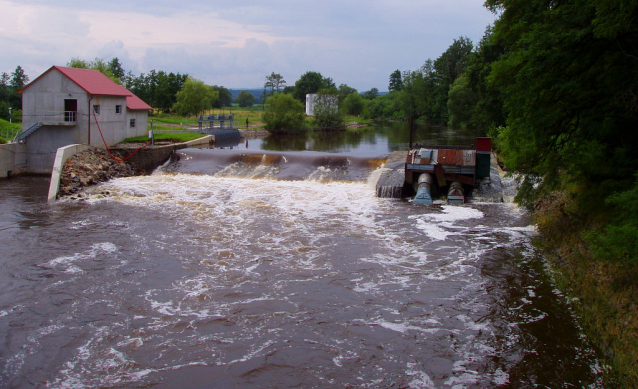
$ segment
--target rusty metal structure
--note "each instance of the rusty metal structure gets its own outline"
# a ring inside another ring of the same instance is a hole
[[[416,194],[412,203],[423,204],[432,204],[435,198],[447,193],[446,200],[451,204],[463,204],[477,184],[478,180],[489,179],[490,175],[491,145],[491,138],[483,137],[477,137],[475,146],[439,146],[417,145],[408,151],[405,164],[405,185],[412,188]]]

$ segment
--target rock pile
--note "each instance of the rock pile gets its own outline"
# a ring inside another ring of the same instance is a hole
[[[106,181],[112,178],[127,177],[146,174],[144,171],[131,164],[114,160],[105,150],[99,149],[91,149],[78,154],[69,159],[64,165],[61,175],[58,197],[68,196],[76,193],[86,187]]]

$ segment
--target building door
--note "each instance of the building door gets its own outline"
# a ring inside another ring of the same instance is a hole
[[[76,122],[77,120],[77,100],[75,99],[65,99],[64,102],[65,103],[64,110],[64,117],[65,122]]]

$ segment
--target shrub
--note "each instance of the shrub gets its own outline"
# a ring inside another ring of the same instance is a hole
[[[291,95],[282,93],[272,96],[267,99],[268,109],[263,115],[263,119],[266,123],[265,128],[269,130],[294,130],[303,129],[304,125],[303,126],[305,115],[305,108],[302,103],[294,99]]]

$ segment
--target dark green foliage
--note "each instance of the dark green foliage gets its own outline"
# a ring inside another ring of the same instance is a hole
[[[230,90],[222,86],[217,86],[215,85],[211,87],[218,93],[219,97],[212,103],[212,107],[214,108],[231,107],[233,100]]]
[[[606,204],[611,207],[608,214],[609,220],[601,230],[588,232],[586,236],[589,241],[596,256],[601,259],[630,264],[638,264],[638,175],[637,180],[633,187],[626,191],[614,194],[606,199]]]
[[[505,116],[503,107],[504,93],[500,90],[486,82],[491,70],[491,66],[493,62],[499,59],[504,52],[503,46],[495,43],[493,38],[492,27],[489,27],[479,44],[475,52],[472,53],[469,59],[469,64],[464,74],[468,77],[468,83],[477,98],[477,102],[472,109],[472,116],[469,126],[478,130],[480,135],[486,136],[500,127],[506,126]]]
[[[400,119],[406,115],[400,109],[398,100],[393,95],[387,94],[389,95],[380,95],[373,99],[367,101],[366,108],[364,115],[366,118],[373,119],[380,119],[389,118]]]
[[[471,87],[469,83],[469,77],[464,74],[457,78],[450,88],[448,95],[447,107],[448,109],[448,126],[455,128],[467,128],[470,124],[472,119],[474,107],[478,101],[478,97],[476,93]]]
[[[334,83],[331,78],[324,78],[319,72],[309,71],[300,77],[299,81],[296,81],[293,94],[294,98],[303,103],[305,103],[307,94],[313,94],[322,89],[329,89],[336,88]]]
[[[635,151],[638,146],[638,116],[635,107],[638,74],[636,70],[638,51],[635,44],[638,38],[635,26],[629,26],[622,30],[615,28],[603,29],[607,35],[614,31],[614,36],[601,37],[596,32],[596,21],[601,2],[581,0],[568,2],[516,1],[488,1],[489,6],[505,9],[502,15],[495,25],[494,32],[495,43],[508,49],[491,65],[490,85],[503,93],[507,124],[497,136],[506,164],[529,178],[543,177],[541,182],[521,200],[529,200],[571,181],[582,187],[605,180],[625,181],[638,170],[638,158]]]
[[[173,107],[174,111],[183,116],[198,115],[211,108],[212,104],[219,96],[218,92],[213,89],[212,87],[208,86],[201,81],[191,77],[189,77],[182,88],[177,94],[177,101]]]
[[[22,67],[18,65],[14,71],[10,74],[3,72],[0,76],[0,117],[9,121],[9,107],[12,107],[12,121],[14,122],[21,121],[21,115],[22,101],[21,96],[18,92],[21,88],[28,84],[29,78],[24,71]]]
[[[397,68],[390,76],[388,90],[391,92],[395,91],[399,91],[401,90],[403,85],[402,76],[401,72]]]
[[[15,70],[11,75],[11,78],[10,85],[18,90],[27,85],[29,81],[29,77],[25,74],[24,70],[18,65]]]
[[[237,102],[240,107],[252,107],[254,103],[255,98],[254,97],[250,92],[243,90],[239,93],[239,94],[237,98]]]
[[[282,93],[269,97],[266,102],[269,106],[268,110],[264,113],[262,118],[266,123],[265,128],[272,131],[299,130],[303,129],[303,125],[305,116],[305,105],[295,99],[291,95]]]
[[[356,94],[358,93],[356,89],[349,86],[345,84],[341,84],[339,87],[339,91],[340,99],[341,100],[345,99],[348,96],[352,94]]]
[[[266,76],[266,81],[264,85],[264,89],[269,96],[280,93],[286,88],[286,82],[280,74],[272,72],[270,76]]]
[[[120,80],[125,76],[125,72],[122,66],[117,57],[114,57],[108,64],[108,68],[112,75],[119,80]]]
[[[425,117],[428,122],[439,124],[448,124],[448,94],[456,79],[461,76],[470,63],[472,56],[473,45],[470,39],[465,37],[461,37],[454,41],[444,53],[434,61],[428,59],[422,68],[416,71],[406,71],[402,74],[398,69],[391,73],[389,86],[391,102],[387,100],[369,105],[369,116],[373,118],[402,119]],[[471,124],[477,98],[472,86],[464,82],[461,88],[457,88],[453,108],[457,109],[455,120],[460,120],[466,126]],[[375,98],[378,93],[377,89],[363,93],[364,97],[371,100]],[[461,107],[469,112],[458,112]]]
[[[344,124],[344,120],[340,110],[339,109],[339,92],[335,89],[321,89],[315,98],[314,113],[314,126],[321,129],[330,129],[341,128]]]
[[[375,98],[379,95],[379,92],[377,88],[373,88],[363,93],[364,98],[371,100]]]
[[[166,113],[170,112],[177,100],[177,94],[182,88],[188,77],[186,74],[183,75],[153,70],[147,76],[143,73],[136,77],[130,71],[123,77],[124,86],[140,98],[153,107]]]
[[[366,106],[366,102],[363,97],[359,94],[355,92],[347,95],[343,100],[340,106],[345,114],[350,115],[358,116],[362,114]]]

